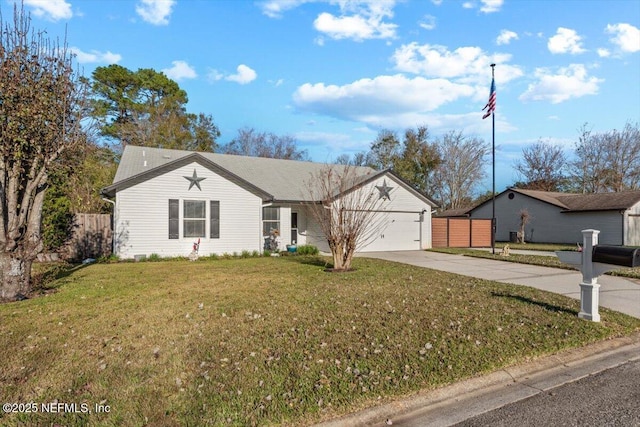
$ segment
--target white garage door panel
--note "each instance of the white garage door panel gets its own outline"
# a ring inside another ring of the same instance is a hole
[[[415,213],[394,213],[389,215],[386,225],[377,235],[377,238],[365,247],[361,248],[359,252],[393,251],[406,250],[420,250],[420,231],[419,214]]]

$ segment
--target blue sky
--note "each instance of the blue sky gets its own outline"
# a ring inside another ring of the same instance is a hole
[[[498,192],[519,178],[512,168],[524,147],[541,139],[564,145],[569,152],[583,123],[589,123],[595,132],[622,128],[627,121],[640,122],[640,0],[577,1],[475,0],[466,1],[440,0],[403,1],[397,0],[354,1],[274,0],[259,1],[203,0],[23,0],[32,15],[34,28],[47,30],[49,36],[63,36],[66,28],[68,45],[73,48],[84,74],[89,76],[96,67],[116,63],[130,69],[151,68],[163,71],[189,93],[188,111],[211,114],[222,132],[220,142],[229,142],[241,127],[294,136],[315,161],[332,161],[336,156],[368,149],[380,129],[402,130],[426,124],[435,138],[453,130],[491,142],[491,119],[482,120],[482,108],[488,100],[492,63],[496,63],[496,176]],[[0,0],[5,19],[12,9],[12,0]],[[490,190],[489,178],[477,191]]]

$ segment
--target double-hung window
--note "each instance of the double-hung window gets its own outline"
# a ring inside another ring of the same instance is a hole
[[[263,236],[269,236],[272,230],[280,230],[280,209],[277,207],[263,207]]]
[[[183,234],[185,238],[198,237],[206,237],[206,202],[198,200],[183,200]]]

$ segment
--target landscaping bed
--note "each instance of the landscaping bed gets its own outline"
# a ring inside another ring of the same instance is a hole
[[[109,407],[109,413],[0,414],[0,425],[14,425],[306,425],[401,397],[419,390],[430,389],[544,355],[640,330],[640,320],[602,308],[600,324],[578,319],[579,301],[526,287],[509,285],[379,260],[360,258],[354,260],[355,271],[337,275],[325,272],[327,258],[298,256],[294,257],[100,264],[82,267],[50,284],[56,291],[27,301],[0,305],[0,399],[4,402],[64,402]]]

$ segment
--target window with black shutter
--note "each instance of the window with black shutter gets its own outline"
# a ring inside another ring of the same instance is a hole
[[[178,199],[169,199],[169,239],[179,239],[179,215],[180,207]]]
[[[220,228],[219,224],[220,222],[220,201],[210,201],[210,238],[220,239]]]

